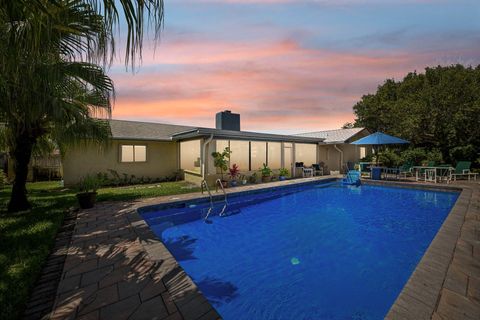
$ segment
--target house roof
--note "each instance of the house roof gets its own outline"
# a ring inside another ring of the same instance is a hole
[[[314,137],[303,137],[292,135],[284,135],[264,133],[241,131],[223,130],[211,128],[195,127],[158,123],[144,122],[121,120],[109,120],[113,139],[138,140],[146,140],[167,141],[189,139],[208,136],[212,135],[216,138],[260,140],[301,142],[314,143],[321,142],[325,139]]]
[[[113,139],[138,140],[148,140],[171,141],[172,134],[194,129],[194,127],[158,123],[144,122],[121,120],[109,120]]]
[[[311,132],[298,134],[296,135],[304,137],[325,138],[324,142],[328,144],[341,143],[349,142],[354,136],[366,129],[364,128],[351,128],[349,129],[340,129],[321,131]]]

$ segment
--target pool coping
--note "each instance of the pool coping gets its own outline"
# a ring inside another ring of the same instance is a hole
[[[420,261],[387,314],[385,319],[431,319],[439,305],[441,294],[460,234],[468,209],[474,186],[466,185],[442,185],[406,182],[362,180],[366,184],[415,189],[425,189],[435,191],[460,192],[460,195]],[[135,204],[128,218],[140,240],[141,244],[146,252],[153,260],[161,261],[166,268],[165,275],[175,272],[176,277],[165,282],[169,291],[180,285],[188,287],[191,296],[186,303],[185,298],[181,297],[182,303],[178,303],[178,298],[172,294],[172,298],[182,315],[191,315],[196,312],[205,312],[205,307],[210,306],[209,319],[217,319],[221,318],[213,306],[208,302],[199,289],[162,242],[153,232],[137,210],[161,204],[172,204],[197,200],[208,197],[208,195],[195,194],[185,196],[173,197],[164,201],[154,198]],[[240,194],[305,184],[310,184],[325,180],[338,180],[340,176],[323,176],[325,177],[286,181],[231,189],[227,189],[227,194]],[[168,287],[170,282],[172,287]]]
[[[437,233],[388,312],[385,319],[444,319],[446,314],[449,319],[454,313],[456,319],[470,319],[468,314],[460,312],[458,306],[452,306],[442,309],[443,314],[438,313],[439,305],[441,301],[443,290],[451,286],[458,287],[458,277],[449,279],[448,276],[461,234],[472,200],[474,189],[479,189],[475,184],[461,185],[413,184],[409,182],[379,181],[366,181],[366,184],[415,189],[419,189],[439,191],[460,191],[459,196]],[[466,283],[464,292],[466,293]],[[477,314],[476,310],[472,312]]]

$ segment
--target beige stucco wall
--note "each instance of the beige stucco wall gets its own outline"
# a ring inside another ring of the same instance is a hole
[[[65,185],[72,185],[78,183],[86,174],[96,174],[99,172],[107,172],[109,168],[115,170],[121,175],[124,173],[130,175],[134,175],[138,178],[143,177],[148,177],[152,179],[163,179],[174,174],[178,169],[178,144],[174,142],[141,141],[129,140],[112,140],[109,147],[103,150],[97,146],[81,146],[70,148],[66,153],[63,159],[64,177]],[[147,145],[147,162],[140,162],[124,163],[120,162],[120,144],[133,145]]]
[[[341,165],[341,155],[339,151],[335,149],[334,145],[323,145],[319,146],[319,159],[325,163],[327,167],[327,172],[334,170],[339,170],[342,172],[345,170],[344,166],[347,162],[351,162],[355,163],[359,162],[360,158],[360,147],[355,145],[349,144],[340,144],[336,145],[338,149],[343,151],[343,162]],[[371,153],[371,148],[366,146],[366,154]]]

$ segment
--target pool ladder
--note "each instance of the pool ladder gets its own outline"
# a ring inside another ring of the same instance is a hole
[[[202,195],[204,191],[204,188],[208,193],[210,202],[210,206],[204,219],[205,222],[207,222],[210,215],[213,210],[213,197],[211,193],[207,183],[206,180],[202,180],[201,187]],[[227,205],[228,207],[227,195],[225,191],[221,180],[217,179],[215,182],[216,192],[218,192],[218,185],[222,191],[224,195],[224,205],[220,213],[219,212],[219,216],[224,216]]]

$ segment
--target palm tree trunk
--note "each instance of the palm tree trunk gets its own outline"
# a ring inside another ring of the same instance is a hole
[[[28,173],[28,167],[32,154],[32,150],[35,140],[27,131],[16,136],[15,141],[15,146],[11,153],[11,156],[14,161],[14,168],[15,176],[10,201],[8,205],[8,212],[16,212],[30,209],[32,205],[28,202],[27,195],[26,184]]]

